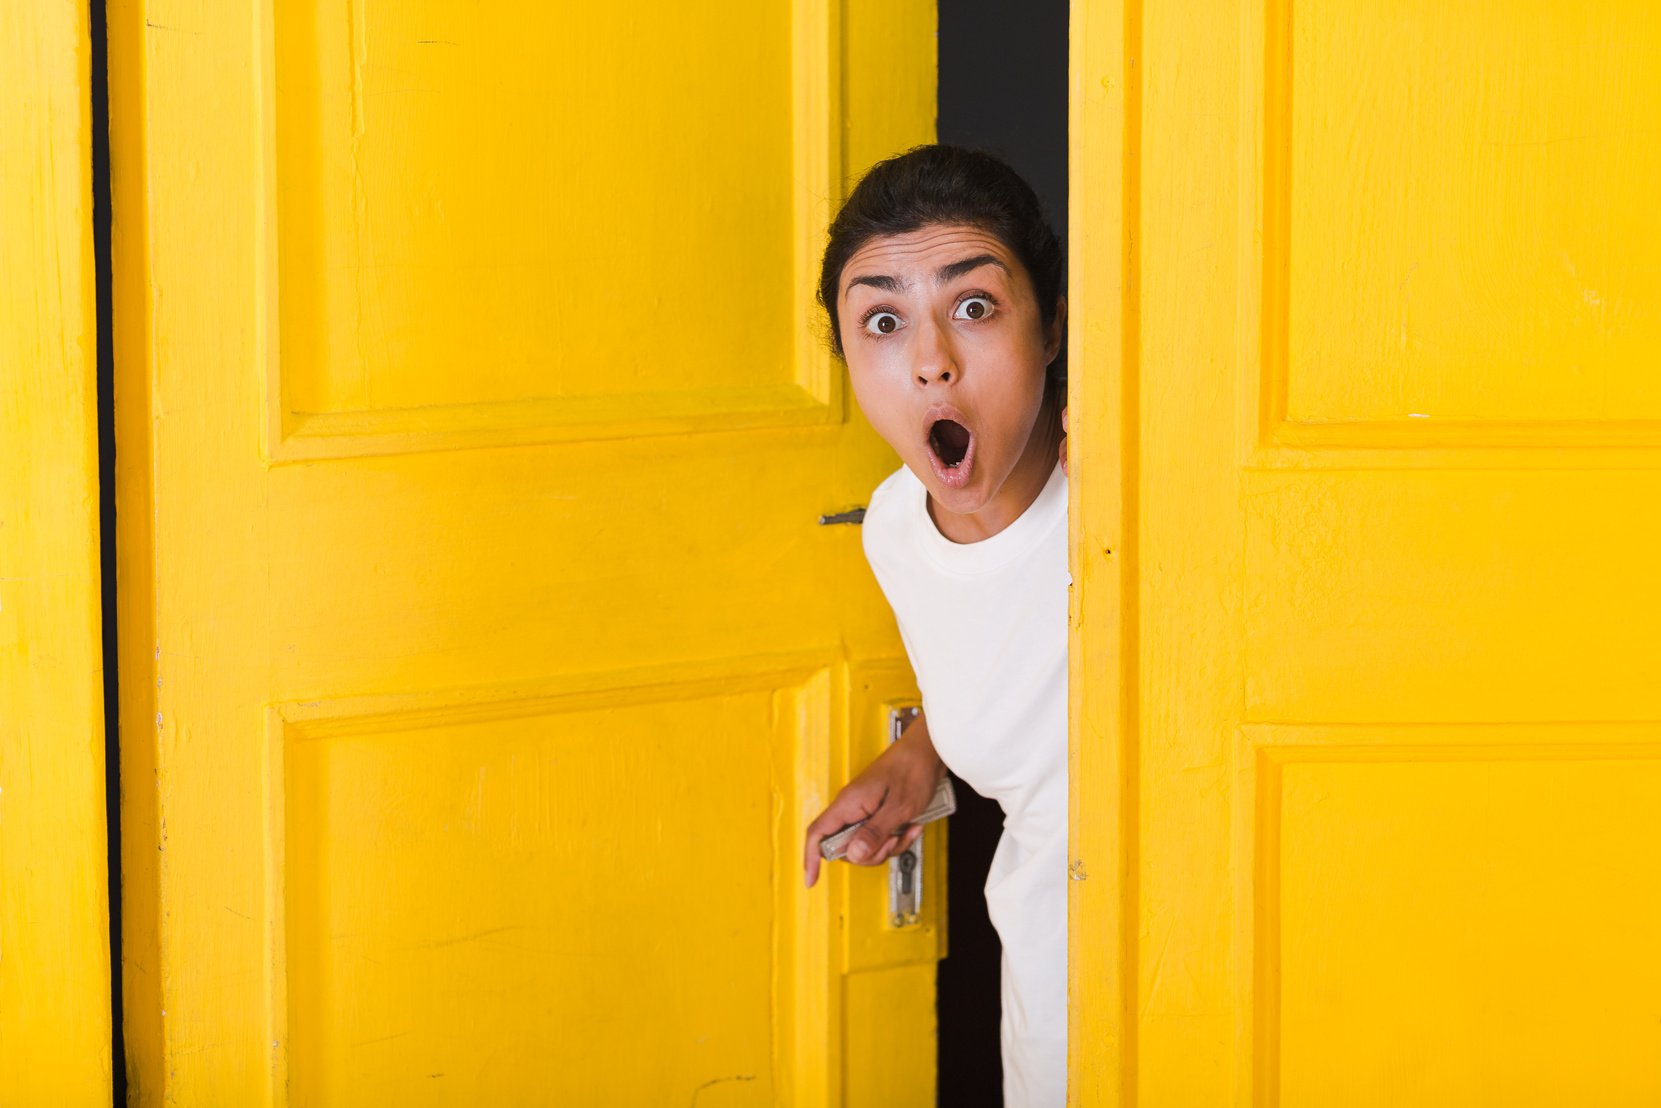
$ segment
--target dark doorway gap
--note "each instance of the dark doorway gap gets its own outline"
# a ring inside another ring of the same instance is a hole
[[[939,0],[937,132],[940,141],[978,147],[1003,157],[1032,185],[1065,249],[1068,229],[1068,3],[1064,0],[1030,0],[1016,5],[1004,0]]]
[[[116,586],[114,368],[112,289],[110,146],[107,17],[105,0],[89,0],[91,168],[95,293],[97,427],[99,459],[101,607],[107,856],[109,905],[112,1104],[119,1108],[128,1100],[122,1012],[121,875],[119,717]]]
[[[937,132],[939,141],[976,147],[1003,157],[1033,186],[1064,246],[1067,240],[1068,4],[1065,0],[1033,0],[1017,5],[1004,0],[939,0]],[[1002,1075],[999,1032],[1001,947],[987,914],[983,888],[1003,822],[1001,807],[964,786],[958,790],[959,809],[951,818],[948,866],[948,957],[940,963],[937,984],[938,1032],[938,1104],[950,1108],[993,1106],[1001,1103]]]

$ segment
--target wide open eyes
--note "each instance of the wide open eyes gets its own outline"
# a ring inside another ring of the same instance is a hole
[[[953,307],[952,318],[960,321],[975,322],[988,318],[995,309],[995,301],[988,295],[970,295],[961,300]],[[861,320],[862,327],[869,334],[880,336],[891,335],[903,326],[899,316],[891,310],[879,307],[868,312]]]

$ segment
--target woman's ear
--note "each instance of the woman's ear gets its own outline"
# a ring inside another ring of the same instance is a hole
[[[1065,296],[1058,296],[1054,318],[1045,330],[1045,366],[1051,364],[1060,353],[1065,326],[1067,305]]]

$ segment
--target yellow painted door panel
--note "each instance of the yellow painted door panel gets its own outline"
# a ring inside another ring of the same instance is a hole
[[[887,705],[916,698],[889,612],[863,564],[857,528],[818,522],[861,501],[896,462],[856,413],[820,337],[810,294],[825,220],[846,179],[873,160],[931,137],[934,94],[933,5],[868,0],[600,6],[354,2],[111,3],[123,628],[127,1033],[139,1103],[193,1105],[931,1104],[933,968],[944,943],[938,880],[922,926],[889,927],[879,872],[835,867],[830,888],[801,886],[801,828],[883,740]],[[869,1038],[898,1009],[916,1013],[914,1051],[897,1062]]]
[[[100,596],[89,29],[86,4],[56,1],[0,6],[0,68],[8,95],[0,121],[0,1105],[108,1105],[112,1080]]]
[[[1661,1097],[1661,602],[1654,555],[1661,538],[1661,396],[1654,367],[1661,329],[1661,11],[1631,0],[1565,4],[1208,0],[1204,4],[1076,4],[1073,27],[1074,675],[1073,1094],[1075,1104],[1288,1106],[1655,1105]]]

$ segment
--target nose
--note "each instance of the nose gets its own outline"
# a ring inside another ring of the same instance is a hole
[[[956,359],[949,332],[931,319],[925,319],[915,327],[913,350],[913,372],[917,385],[925,387],[935,383],[948,384],[958,379],[962,374]]]

